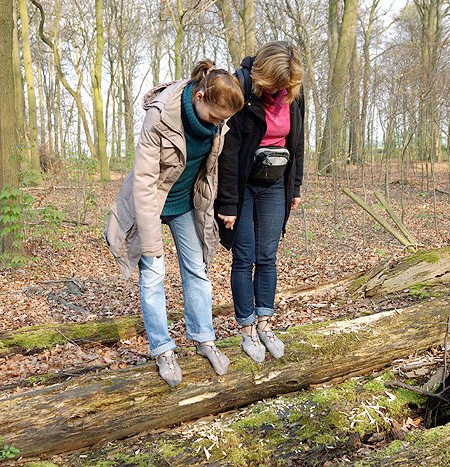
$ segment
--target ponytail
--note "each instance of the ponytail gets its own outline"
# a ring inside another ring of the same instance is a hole
[[[194,96],[198,91],[203,91],[205,102],[223,109],[229,110],[234,113],[242,109],[244,102],[244,98],[242,88],[237,78],[225,70],[215,68],[215,63],[211,60],[205,59],[196,64],[191,74],[191,79],[194,83],[194,88],[193,92]]]
[[[209,73],[213,70],[215,70],[215,64],[212,60],[206,59],[205,59],[196,64],[196,65],[192,71],[191,74],[191,80],[195,83],[199,83]]]

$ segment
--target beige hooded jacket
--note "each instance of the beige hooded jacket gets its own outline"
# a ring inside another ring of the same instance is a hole
[[[116,202],[111,208],[104,234],[108,246],[116,261],[124,279],[130,277],[141,256],[158,256],[164,253],[162,240],[160,216],[170,189],[181,175],[186,165],[186,144],[181,117],[181,94],[188,80],[157,87],[145,95],[143,104],[146,114],[136,151],[133,168],[120,190]],[[217,191],[217,180],[218,156],[222,149],[225,134],[229,129],[224,123],[213,140],[211,151],[201,167],[194,186],[193,200],[197,229],[203,243],[204,261],[209,264],[217,248],[218,242],[218,230],[213,206]]]

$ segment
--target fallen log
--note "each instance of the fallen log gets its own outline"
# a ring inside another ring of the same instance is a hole
[[[450,298],[446,297],[421,303],[408,308],[329,324],[319,324],[297,327],[283,334],[287,350],[285,357],[280,360],[269,359],[262,365],[254,364],[238,347],[239,337],[219,343],[225,350],[232,362],[228,376],[218,377],[206,361],[199,356],[179,358],[183,372],[183,381],[179,387],[173,389],[160,379],[153,363],[121,370],[79,377],[75,380],[18,395],[6,396],[0,400],[0,435],[5,443],[16,446],[24,456],[76,450],[111,440],[120,439],[146,430],[171,426],[184,421],[237,408],[258,400],[302,389],[312,384],[343,380],[380,369],[394,360],[442,343],[445,333],[445,323],[449,312]]]
[[[36,326],[29,326],[10,331],[0,332],[0,357],[17,353],[27,353],[34,352],[71,342],[80,345],[95,342],[107,345],[115,343],[122,339],[126,339],[146,333],[141,315],[126,315],[119,318],[104,320],[95,320],[83,323],[53,323]],[[282,291],[276,295],[276,303],[283,299],[298,297],[308,298],[317,294],[324,293],[338,286],[345,287],[350,281],[356,279],[356,274],[333,282],[311,286],[302,286]],[[226,303],[221,305],[213,305],[213,317],[234,314],[234,308],[233,303]],[[168,310],[168,318],[174,321],[180,320],[183,315],[183,310]]]
[[[395,262],[389,261],[376,266],[367,272],[357,276],[353,275],[335,282],[310,286],[302,286],[282,291],[276,295],[276,302],[294,297],[308,298],[317,294],[325,293],[337,287],[346,288],[348,294],[356,297],[361,296],[374,299],[391,295],[412,287],[425,286],[432,286],[439,283],[450,283],[450,247],[443,248],[429,251],[420,251]],[[112,344],[122,339],[145,333],[141,316],[129,315],[112,320],[91,321],[84,323],[51,324],[21,328],[13,331],[0,333],[0,356],[15,353],[22,353],[40,350],[69,342],[80,344],[88,342],[99,342],[105,344]],[[213,310],[213,316],[233,314],[233,303],[227,303],[222,305],[214,305]],[[170,319],[177,320],[182,317],[182,310],[171,310],[167,313]]]
[[[389,261],[381,265],[378,265],[359,277],[350,282],[348,290],[351,295],[358,296],[363,296],[367,298],[377,298],[397,293],[413,286],[422,285],[434,285],[440,283],[446,283],[450,282],[450,247],[426,251],[420,251],[404,258],[394,263]]]
[[[52,347],[58,344],[62,345],[68,342],[78,343],[95,342],[101,342],[107,344],[114,343],[121,339],[126,339],[145,332],[141,316],[126,316],[114,319],[98,321],[92,321],[84,323],[50,324],[22,328],[8,332],[4,332],[0,333],[0,357],[6,355],[13,353],[22,353],[40,350]]]

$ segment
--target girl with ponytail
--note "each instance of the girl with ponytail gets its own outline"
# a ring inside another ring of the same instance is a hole
[[[137,264],[139,268],[139,287],[141,306],[151,354],[156,360],[160,376],[171,386],[177,386],[182,380],[181,370],[174,355],[175,344],[168,331],[164,286],[165,267],[161,223],[169,224],[176,248],[182,281],[187,339],[194,341],[199,354],[208,358],[217,374],[226,374],[230,360],[214,345],[215,336],[212,320],[212,286],[207,274],[207,268],[217,247],[218,237],[213,205],[217,190],[218,155],[221,151],[227,126],[224,122],[243,107],[245,101],[238,79],[224,70],[215,68],[211,60],[203,60],[194,67],[190,79],[160,86],[149,92],[144,98],[145,119],[136,150],[133,168],[124,183],[112,208],[105,232],[105,238],[124,278],[129,278]]]

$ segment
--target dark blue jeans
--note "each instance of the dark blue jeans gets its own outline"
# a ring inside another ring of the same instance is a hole
[[[233,254],[233,259],[231,275],[231,283],[237,323],[242,326],[250,325],[257,316],[272,316],[277,279],[276,262],[276,256],[285,216],[285,196],[284,177],[274,184],[267,186],[252,184],[247,184],[245,190],[242,209],[232,250]]]

